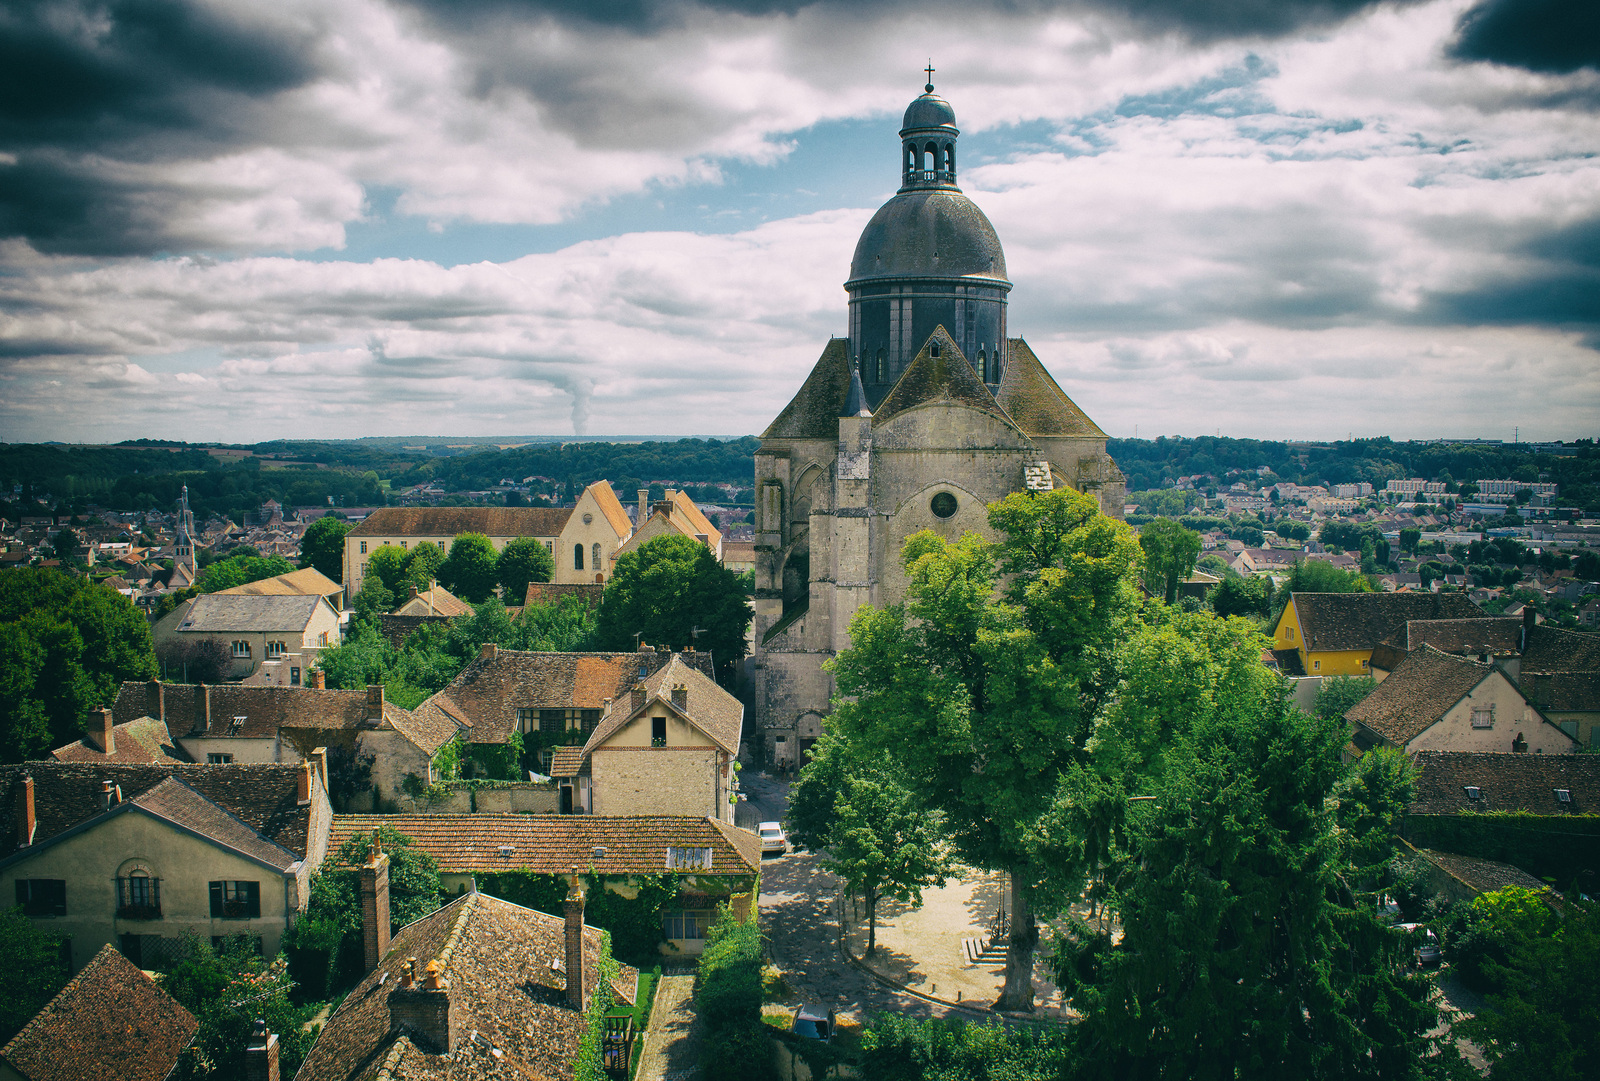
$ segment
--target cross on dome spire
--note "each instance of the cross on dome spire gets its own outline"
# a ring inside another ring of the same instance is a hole
[[[928,77],[928,81],[925,86],[925,93],[931,93],[934,91],[934,86],[931,81],[931,77],[935,70],[931,64],[931,57],[928,64],[924,69]]]

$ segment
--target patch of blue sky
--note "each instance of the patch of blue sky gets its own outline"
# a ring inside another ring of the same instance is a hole
[[[1258,83],[1277,74],[1276,66],[1251,53],[1239,64],[1230,66],[1198,80],[1147,94],[1126,96],[1108,111],[1119,117],[1145,116],[1166,119],[1187,115],[1207,115],[1225,117],[1276,112],[1276,108],[1268,98],[1256,89]]]

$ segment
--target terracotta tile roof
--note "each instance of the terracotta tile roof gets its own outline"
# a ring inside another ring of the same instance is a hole
[[[472,873],[518,869],[548,874],[567,873],[575,864],[602,875],[656,874],[667,870],[667,847],[709,847],[714,851],[710,875],[750,875],[760,871],[759,837],[706,817],[481,814],[335,815],[328,849],[335,851],[344,841],[382,825],[390,825],[436,859],[441,873]],[[501,848],[510,845],[513,851],[502,855]],[[596,857],[595,849],[603,848],[606,854]]]
[[[416,710],[407,712],[387,704],[385,711],[387,724],[406,738],[431,758],[443,745],[455,737],[464,727],[451,713],[449,700],[437,701],[440,695],[423,702]]]
[[[1009,338],[1006,364],[996,396],[998,403],[1028,436],[1080,436],[1103,439],[1107,436],[1062,390],[1022,338]]]
[[[608,481],[601,480],[593,483],[586,490],[595,500],[607,522],[619,538],[627,536],[632,530],[632,523]]]
[[[1470,691],[1495,671],[1493,667],[1450,655],[1426,645],[1413,652],[1369,695],[1346,712],[1345,718],[1368,729],[1394,745],[1403,747],[1435,723]]]
[[[667,501],[671,503],[677,516],[681,516],[689,523],[690,529],[686,535],[692,536],[703,535],[708,537],[714,550],[720,547],[721,533],[701,511],[691,497],[682,491],[668,489],[665,493]]]
[[[1291,596],[1299,619],[1304,648],[1309,651],[1371,650],[1395,633],[1408,621],[1482,617],[1482,611],[1463,594],[1399,593],[1296,593]]]
[[[315,595],[327,597],[341,592],[343,587],[314,568],[304,568],[286,574],[217,591],[217,595]]]
[[[429,589],[419,591],[415,597],[411,597],[394,609],[392,614],[404,616],[441,616],[450,617],[473,614],[474,608],[442,587],[436,585]]]
[[[554,749],[549,775],[554,778],[577,776],[582,771],[585,755],[583,748],[567,746]]]
[[[377,509],[346,535],[352,537],[377,536],[388,537],[451,538],[466,532],[478,532],[492,537],[556,537],[562,532],[572,512],[570,508],[492,507],[393,507]]]
[[[177,778],[170,777],[146,791],[126,801],[129,805],[194,832],[214,842],[282,872],[286,871],[299,859],[295,854],[269,840]]]
[[[1540,624],[1530,630],[1522,655],[1521,672],[1557,672],[1600,671],[1600,635],[1575,632]]]
[[[598,607],[603,596],[604,585],[592,583],[543,583],[529,582],[524,601],[524,607],[538,605],[559,603],[569,596],[578,598],[591,608]]]
[[[366,690],[317,689],[306,687],[165,684],[161,685],[129,682],[122,684],[112,712],[118,722],[143,716],[161,716],[163,709],[168,728],[179,738],[194,734],[227,735],[236,738],[274,738],[281,727],[339,729],[360,727],[367,718]]]
[[[584,754],[588,754],[602,745],[633,718],[646,711],[657,701],[670,704],[673,686],[681,684],[687,688],[687,704],[679,713],[729,754],[737,754],[742,734],[743,707],[739,700],[724,690],[701,672],[685,664],[678,655],[672,655],[671,662],[642,681],[645,689],[645,703],[637,708],[632,707],[632,692],[618,695],[585,744]]]
[[[873,417],[874,428],[881,425],[897,414],[920,405],[935,403],[960,404],[989,415],[1014,428],[1016,424],[999,405],[946,330],[940,325],[935,330],[880,404]],[[931,348],[937,340],[940,355],[934,358]],[[834,430],[836,439],[837,422],[835,418]]]
[[[164,1081],[198,1030],[198,1021],[108,943],[0,1052],[0,1059],[29,1081],[86,1081],[115,1078],[119,1081]]]
[[[1422,751],[1413,756],[1419,771],[1416,800],[1407,808],[1410,814],[1454,814],[1472,811],[1522,811],[1551,816],[1600,813],[1600,755]],[[1466,786],[1478,787],[1481,799],[1474,801],[1467,798]],[[1555,790],[1567,790],[1571,802],[1559,801]]]
[[[1524,671],[1519,682],[1524,692],[1540,710],[1566,711],[1600,711],[1600,672],[1531,672]]]
[[[191,762],[190,758],[173,738],[165,722],[151,717],[140,717],[114,726],[113,754],[109,756],[83,738],[53,751],[51,757],[62,762],[139,764]]]
[[[48,761],[0,766],[0,809],[13,814],[18,804],[24,776],[34,779],[36,817],[35,846],[102,814],[98,802],[105,779],[120,787],[124,801],[131,800],[171,777],[179,780],[232,815],[269,842],[305,858],[312,809],[298,804],[299,765],[153,765],[85,764]],[[31,850],[23,849],[5,860],[25,855]]]
[[[348,996],[327,1022],[296,1077],[298,1081],[347,1081],[370,1078],[386,1067],[388,1077],[410,1081],[500,1079],[563,1081],[573,1077],[573,1061],[585,1027],[583,1015],[569,1006],[565,996],[565,933],[563,920],[483,894],[470,893],[397,933],[385,958]],[[426,1045],[425,1037],[409,1029],[394,1031],[387,998],[399,984],[404,962],[417,957],[419,969],[438,958],[454,996],[459,1044],[449,1049]],[[600,931],[587,925],[583,930],[586,985],[591,988],[599,982]],[[621,982],[629,991],[637,983],[637,970],[625,967]]]
[[[1481,616],[1476,618],[1409,620],[1385,641],[1408,652],[1427,644],[1448,653],[1465,654],[1515,655],[1520,652],[1524,621],[1516,617]]]
[[[1511,885],[1539,891],[1549,888],[1545,882],[1510,864],[1479,858],[1419,848],[1418,854],[1479,893],[1491,892]]]
[[[831,339],[814,367],[793,398],[762,434],[762,439],[820,439],[838,441],[838,421],[849,392],[851,379],[847,339]]]
[[[176,625],[176,631],[184,633],[272,632],[301,633],[309,625],[318,606],[327,604],[319,595],[258,596],[216,593],[195,597],[188,610]]]
[[[638,653],[555,653],[498,649],[489,657],[481,656],[469,664],[442,692],[450,701],[450,711],[471,725],[470,741],[489,744],[506,742],[516,726],[517,708],[603,709],[605,699],[618,697],[638,679],[641,666],[647,675],[665,666],[673,654],[650,651]],[[706,673],[711,667],[708,653],[683,654],[685,661]]]

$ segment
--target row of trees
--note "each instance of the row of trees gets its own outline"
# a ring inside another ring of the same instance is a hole
[[[1405,968],[1404,943],[1376,920],[1374,896],[1412,780],[1404,758],[1370,753],[1353,773],[1340,765],[1343,722],[1301,714],[1259,657],[1267,644],[1254,622],[1139,600],[1146,556],[1130,529],[1099,514],[1094,500],[1069,491],[1009,496],[989,509],[996,545],[970,535],[952,543],[927,532],[908,539],[902,557],[910,584],[904,604],[858,612],[834,669],[840,695],[819,755],[802,773],[790,816],[798,837],[831,849],[829,858],[845,870],[864,845],[849,835],[884,824],[875,841],[892,857],[873,861],[893,889],[909,892],[936,878],[941,845],[892,809],[922,810],[961,863],[1007,874],[1012,902],[1001,1010],[1029,1011],[1040,919],[1064,921],[1067,931],[1048,945],[1058,984],[1084,1019],[1070,1034],[1070,1053],[1079,1076],[1422,1077],[1450,1067],[1451,1053],[1427,1036],[1437,1021],[1428,983]],[[1070,917],[1070,904],[1087,896],[1098,917],[1086,922]],[[896,785],[906,794],[898,803],[882,799]]]

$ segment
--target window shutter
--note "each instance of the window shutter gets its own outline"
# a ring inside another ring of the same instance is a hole
[[[224,907],[223,882],[219,881],[213,881],[209,883],[210,899],[210,913],[213,918],[223,917]]]

